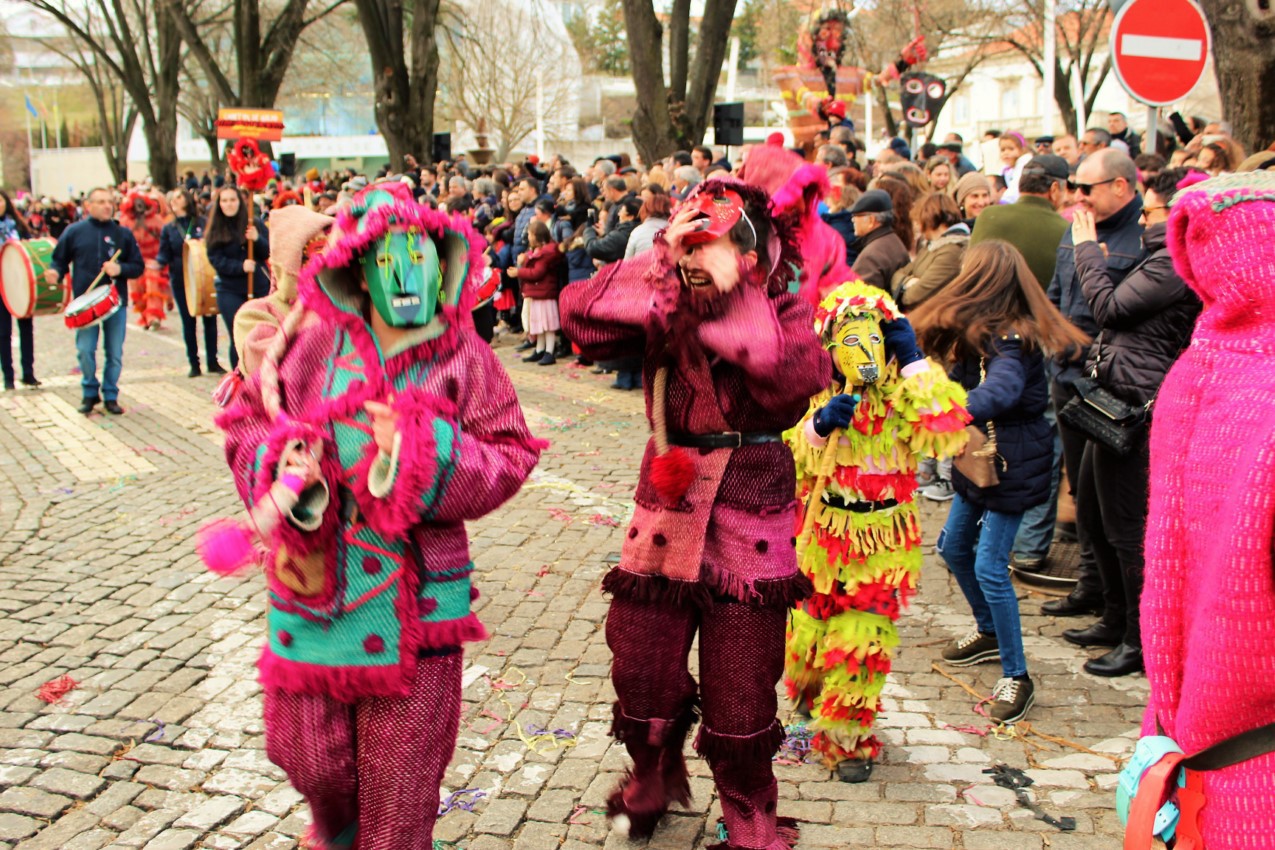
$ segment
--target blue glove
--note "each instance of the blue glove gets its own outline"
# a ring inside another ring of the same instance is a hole
[[[853,419],[855,410],[861,399],[861,395],[857,394],[840,394],[834,397],[814,414],[813,421],[814,430],[820,437],[827,438],[834,429],[843,429],[848,427]]]
[[[880,326],[883,334],[887,357],[891,356],[895,358],[900,369],[925,358],[919,347],[916,335],[909,321],[905,318],[900,318],[895,320],[881,323]]]

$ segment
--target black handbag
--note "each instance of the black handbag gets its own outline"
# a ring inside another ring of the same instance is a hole
[[[1068,427],[1083,434],[1089,439],[1122,456],[1127,456],[1144,437],[1150,405],[1144,407],[1128,404],[1103,388],[1095,378],[1080,378],[1074,384],[1075,395],[1058,413],[1059,420]]]

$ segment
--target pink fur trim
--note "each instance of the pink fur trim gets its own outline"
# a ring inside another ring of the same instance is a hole
[[[205,524],[197,533],[196,547],[207,568],[214,573],[225,576],[234,575],[261,561],[262,553],[254,546],[251,532],[240,523],[228,518],[221,518]]]
[[[351,489],[369,526],[385,537],[395,539],[403,537],[419,524],[424,510],[423,498],[433,485],[440,472],[434,435],[434,421],[440,417],[445,419],[456,429],[457,409],[449,400],[418,390],[406,396],[396,396],[393,406],[399,416],[400,450],[396,474],[388,494],[383,498],[374,497],[368,488],[368,474],[379,452],[374,442],[369,441],[362,458],[352,471]]]
[[[831,189],[826,170],[817,165],[805,164],[796,169],[783,186],[774,193],[772,201],[773,208],[776,212],[783,211],[799,211],[808,217],[814,215],[818,201],[828,194]]]
[[[440,649],[459,646],[465,643],[483,641],[489,636],[484,626],[476,614],[471,613],[465,617],[457,620],[427,623],[422,623],[421,647],[427,649]]]

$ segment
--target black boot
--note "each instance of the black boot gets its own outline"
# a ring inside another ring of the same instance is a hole
[[[1116,647],[1121,644],[1125,631],[1123,627],[1116,627],[1102,620],[1084,629],[1068,629],[1063,632],[1063,638],[1070,643],[1083,647],[1095,646]]]
[[[1044,603],[1041,608],[1041,614],[1051,616],[1081,616],[1101,613],[1103,608],[1103,600],[1099,597],[1078,596],[1074,591],[1065,597]]]
[[[1085,663],[1082,669],[1093,675],[1105,677],[1118,677],[1145,670],[1142,649],[1125,643],[1121,643],[1109,652]]]

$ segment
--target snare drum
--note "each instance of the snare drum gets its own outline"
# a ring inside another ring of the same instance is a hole
[[[68,299],[69,288],[64,280],[56,284],[48,284],[43,274],[50,266],[55,242],[49,238],[5,242],[0,250],[0,294],[8,311],[16,318],[28,318],[34,315],[51,315],[62,311]]]
[[[90,289],[82,295],[72,300],[66,309],[64,318],[67,328],[74,330],[84,329],[100,323],[111,316],[122,307],[122,298],[116,286],[109,282]]]
[[[183,248],[183,269],[187,311],[191,317],[214,316],[218,314],[215,292],[216,273],[208,261],[204,241],[195,239],[186,239]]]

